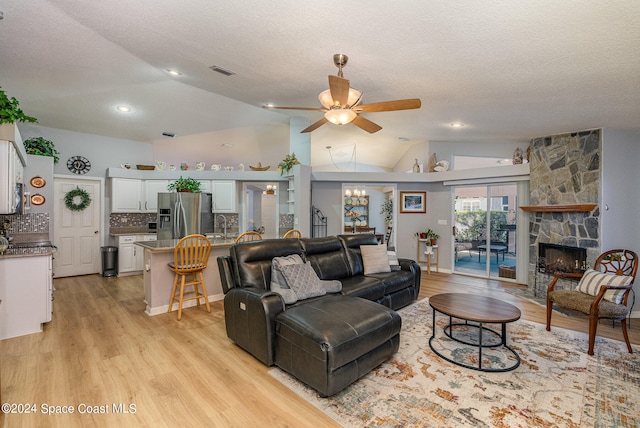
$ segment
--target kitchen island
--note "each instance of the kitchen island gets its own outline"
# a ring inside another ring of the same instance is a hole
[[[146,308],[145,312],[150,316],[167,312],[175,275],[167,265],[174,260],[174,249],[179,239],[170,240],[146,241],[139,241],[134,244],[144,249],[144,267],[143,272]],[[210,302],[224,299],[221,281],[216,260],[219,255],[228,255],[230,246],[234,243],[234,239],[210,238],[212,246],[207,268],[203,272],[205,284]],[[183,308],[187,308],[196,305],[196,301],[191,300],[184,303]],[[177,305],[174,306],[177,311]]]

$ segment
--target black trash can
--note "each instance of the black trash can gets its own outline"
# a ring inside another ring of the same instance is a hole
[[[117,276],[118,264],[118,248],[115,246],[101,246],[102,256],[102,277],[112,277]]]

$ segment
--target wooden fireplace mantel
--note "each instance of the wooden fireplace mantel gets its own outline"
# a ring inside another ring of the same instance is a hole
[[[532,212],[589,212],[596,208],[598,204],[569,204],[567,205],[550,205],[528,206],[519,206],[523,211]]]

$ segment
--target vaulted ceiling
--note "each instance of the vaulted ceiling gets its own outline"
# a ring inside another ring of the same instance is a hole
[[[179,2],[165,0],[111,1],[48,0],[0,1],[0,87],[20,100],[22,108],[45,126],[141,141],[157,140],[163,131],[190,135],[225,129],[288,123],[289,116],[302,116],[313,122],[321,117],[321,112],[264,110],[262,104],[318,107],[317,94],[328,87],[327,76],[337,72],[332,60],[333,53],[344,53],[351,57],[343,75],[371,102],[418,97],[423,101],[421,110],[364,114],[384,128],[372,136],[352,125],[325,125],[312,133],[312,164],[329,164],[326,145],[350,147],[357,143],[368,148],[357,153],[371,164],[390,169],[412,143],[427,141],[527,141],[533,137],[600,127],[640,132],[640,1],[604,1],[426,1],[422,0],[321,2],[246,0],[233,2],[186,0]],[[228,77],[210,70],[214,64],[236,73]],[[116,104],[134,108],[127,116],[115,111]],[[166,70],[179,70],[181,76],[171,76]],[[465,124],[459,129],[450,126],[457,122]]]

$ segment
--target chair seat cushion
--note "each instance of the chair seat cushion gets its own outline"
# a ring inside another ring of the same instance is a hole
[[[171,269],[174,270],[179,269],[177,270],[182,270],[199,269],[204,268],[204,264],[200,263],[185,265],[180,265],[176,267],[175,263],[173,262],[168,263],[168,264]]]
[[[590,307],[595,297],[578,291],[564,290],[555,290],[548,294],[549,299],[564,308],[574,310],[586,314],[590,314]],[[604,300],[602,300],[599,305],[599,317],[608,318],[625,318],[628,312],[628,308],[621,304],[617,304]]]

